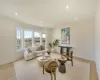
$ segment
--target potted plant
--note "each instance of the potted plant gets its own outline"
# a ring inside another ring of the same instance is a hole
[[[52,47],[52,43],[49,43],[47,48],[47,52],[49,56],[50,55]]]
[[[59,40],[57,39],[52,42],[54,43],[49,43],[49,51],[52,52],[50,51],[55,52],[56,52],[55,46],[56,48],[59,44]]]

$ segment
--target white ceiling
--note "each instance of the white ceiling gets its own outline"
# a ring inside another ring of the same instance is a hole
[[[10,17],[26,23],[29,24],[30,24],[43,27],[54,27],[65,26],[73,23],[77,21],[81,21],[89,19],[93,19],[93,18],[95,14],[97,4],[97,0],[0,0],[0,8],[1,14],[3,14]],[[68,7],[70,8],[66,8],[66,6]],[[17,15],[15,14],[18,13]]]

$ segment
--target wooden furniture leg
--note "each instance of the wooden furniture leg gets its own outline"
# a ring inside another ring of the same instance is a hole
[[[60,51],[61,56],[63,53],[63,48],[61,46]]]
[[[73,60],[71,62],[73,67]]]
[[[51,80],[53,80],[52,72],[50,73],[51,77]]]
[[[43,66],[43,75],[44,73],[44,64]]]
[[[73,67],[73,52],[71,52],[71,61]]]
[[[73,58],[72,56],[71,61],[72,67],[73,65]]]
[[[53,72],[54,76],[54,80],[56,80],[56,72]]]

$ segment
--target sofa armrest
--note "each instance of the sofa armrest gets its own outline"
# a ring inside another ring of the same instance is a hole
[[[26,49],[24,52],[24,56],[28,54],[28,51]]]

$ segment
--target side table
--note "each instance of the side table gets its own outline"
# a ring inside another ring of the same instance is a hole
[[[59,72],[64,73],[66,73],[66,68],[65,64],[67,60],[66,58],[61,58],[57,60],[60,62],[58,69],[59,69]]]

